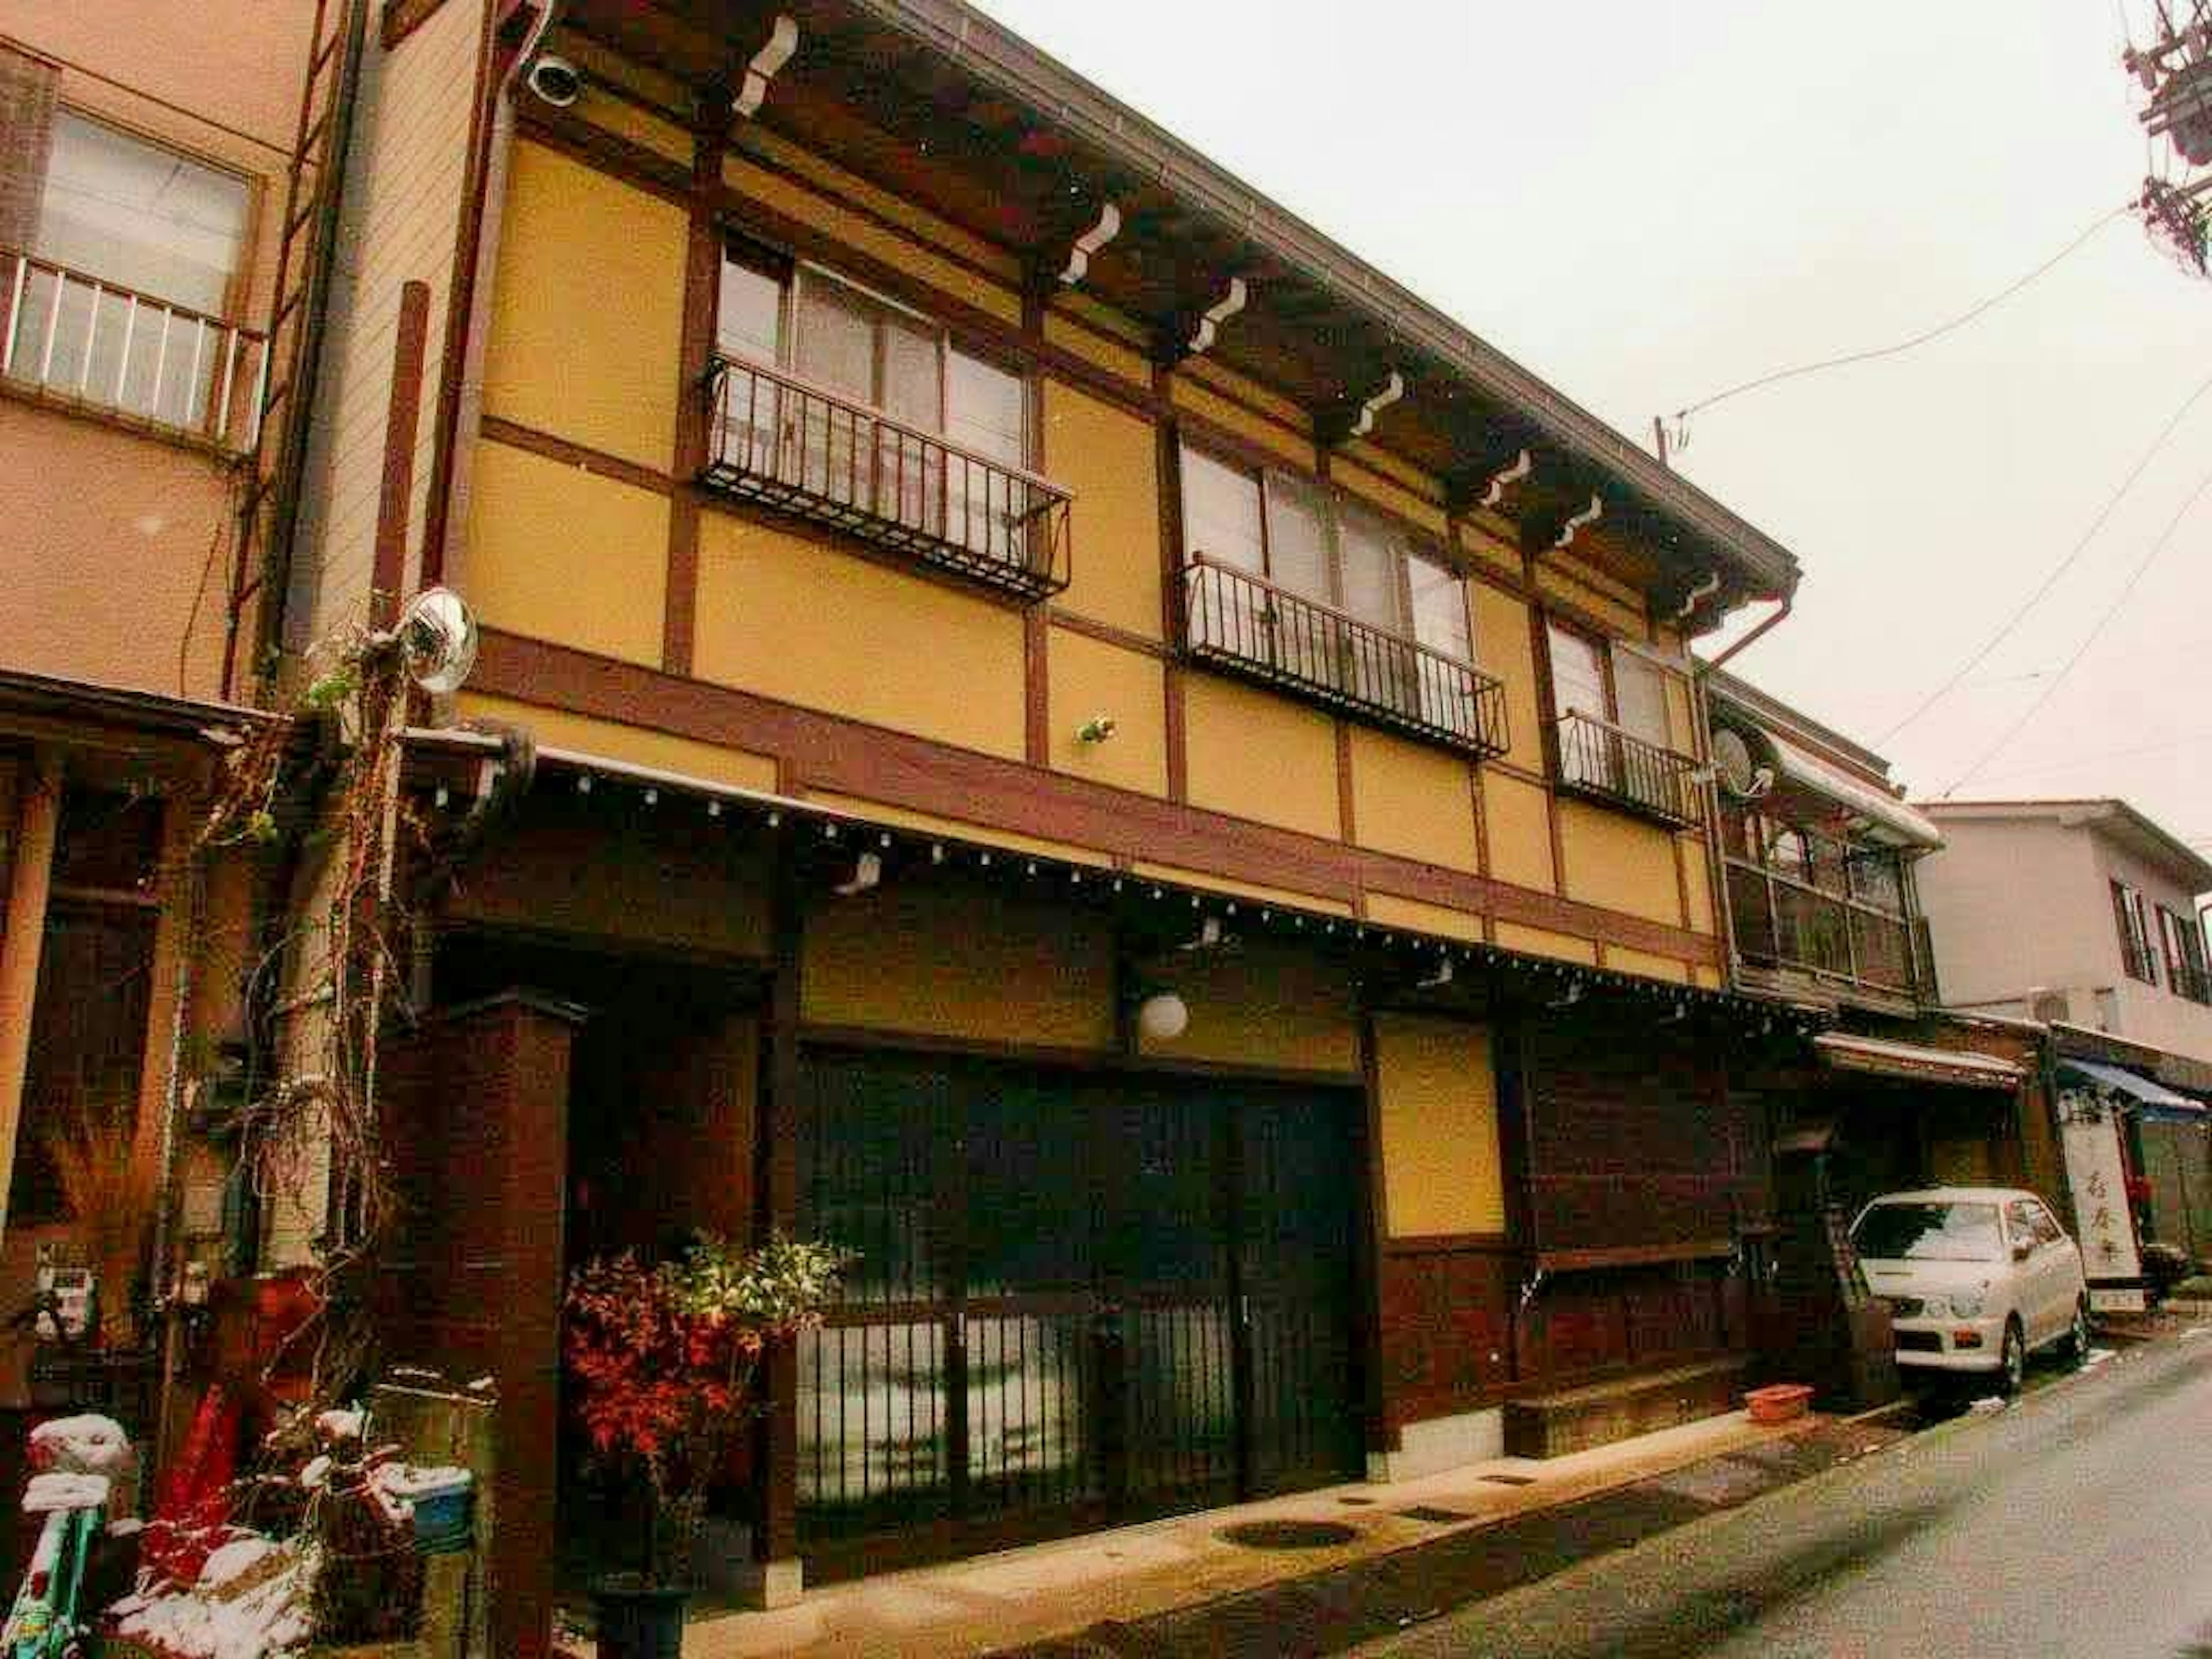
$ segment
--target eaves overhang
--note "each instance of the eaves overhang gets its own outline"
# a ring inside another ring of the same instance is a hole
[[[1159,181],[1188,207],[1249,242],[1342,303],[1364,314],[1532,426],[1539,436],[1630,495],[1634,504],[1676,526],[1732,568],[1747,596],[1780,599],[1794,592],[1802,571],[1789,550],[1592,414],[1407,289],[1141,115],[962,0],[844,0],[852,9],[933,48],[1000,94],[1020,100],[1038,115],[1139,176]]]

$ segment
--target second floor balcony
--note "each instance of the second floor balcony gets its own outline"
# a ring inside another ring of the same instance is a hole
[[[836,530],[869,544],[1030,601],[1065,588],[1070,568],[1071,493],[1017,465],[988,457],[777,369],[732,358],[716,358],[708,376],[708,456],[699,482],[712,490]]]
[[[1564,792],[1597,800],[1674,829],[1686,828],[1702,822],[1703,790],[1694,759],[1639,736],[1611,721],[1571,708],[1555,722],[1559,782]]]
[[[1192,658],[1236,675],[1263,682],[1375,724],[1393,727],[1477,756],[1500,756],[1508,747],[1504,693],[1500,683],[1468,663],[1201,553],[1192,553],[1183,567],[1183,646]]]
[[[166,434],[207,444],[230,453],[249,454],[257,446],[269,357],[264,334],[23,252],[0,250],[0,377],[20,391]]]
[[[1808,975],[1836,989],[1862,988],[1884,1000],[1927,1000],[1933,994],[1924,927],[1893,904],[1834,888],[1834,884],[1784,871],[1730,852],[1724,860],[1735,952],[1750,969]],[[1886,873],[1866,885],[1893,891],[1893,877]],[[1850,869],[1839,855],[1833,867]]]

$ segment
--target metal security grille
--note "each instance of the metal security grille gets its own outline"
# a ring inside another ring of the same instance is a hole
[[[1202,1089],[964,1061],[826,1053],[811,1056],[800,1150],[803,1228],[861,1252],[842,1303],[800,1348],[798,1494],[804,1534],[816,1550],[900,1534],[899,1546],[945,1553],[965,1541],[1054,1531],[1111,1516],[1202,1505],[1249,1491],[1339,1479],[1357,1468],[1359,1451],[1349,1312],[1352,1103],[1333,1097]]]

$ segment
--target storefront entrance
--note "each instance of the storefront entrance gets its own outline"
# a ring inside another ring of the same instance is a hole
[[[1204,1083],[922,1057],[818,1051],[805,1062],[799,1152],[800,1229],[859,1251],[844,1301],[799,1353],[798,1503],[810,1580],[885,1563],[887,1553],[939,1554],[1357,1476],[1362,1448],[1353,1328],[1352,1217],[1359,1170],[1356,1095],[1207,1080]]]

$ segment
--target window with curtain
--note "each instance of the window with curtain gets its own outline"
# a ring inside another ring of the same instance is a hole
[[[252,192],[246,179],[65,108],[52,113],[28,252],[78,275],[74,280],[34,267],[26,276],[21,309],[12,319],[14,372],[55,386],[72,388],[171,425],[194,427],[206,422],[225,350],[216,329],[170,312],[173,307],[217,320],[227,316],[243,260]],[[94,283],[141,295],[137,310],[125,294],[95,291]]]

